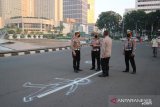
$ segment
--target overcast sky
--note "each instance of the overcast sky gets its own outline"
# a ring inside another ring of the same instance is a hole
[[[126,8],[135,8],[135,0],[95,0],[95,16],[97,20],[99,14],[102,12],[113,10],[114,11],[117,13],[120,13],[118,14],[123,15],[124,12]]]

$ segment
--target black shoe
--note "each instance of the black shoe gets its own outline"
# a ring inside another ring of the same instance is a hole
[[[127,70],[123,71],[121,72],[130,72]]]
[[[106,75],[103,74],[99,75],[99,77],[108,77],[110,75]]]
[[[77,71],[84,71],[82,69],[78,69]]]
[[[96,69],[96,71],[100,71],[100,69]]]
[[[74,72],[77,73],[78,73],[78,70],[75,69]]]
[[[136,74],[136,72],[132,72],[131,74]]]
[[[91,69],[90,67],[90,70],[94,70],[96,69],[92,67]]]

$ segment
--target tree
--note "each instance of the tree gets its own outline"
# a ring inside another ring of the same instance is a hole
[[[62,34],[63,33],[63,29],[66,27],[62,26],[64,25],[60,23],[60,25],[56,27],[53,27],[54,31],[54,33],[58,33],[58,35]]]
[[[28,34],[28,30],[25,29],[24,32],[24,34]]]
[[[120,22],[122,19],[122,17],[117,13],[112,11],[108,11],[106,12],[102,12],[99,16],[98,21],[97,19],[96,25],[100,30],[104,30],[102,29],[108,30],[113,33],[118,32],[119,28]]]
[[[139,10],[137,11],[133,11],[129,13],[128,12],[125,16],[124,14],[124,21],[123,19],[124,23],[124,30],[126,31],[128,29],[133,31],[134,29],[136,33],[143,33],[141,32],[145,29],[146,17],[146,13],[143,11]]]
[[[152,35],[151,36],[157,33],[158,33],[158,31],[160,28],[160,10],[155,11],[157,12],[152,12],[147,14],[147,19],[146,23],[147,21],[146,26],[146,30],[148,31],[148,35]]]
[[[137,10],[139,11],[133,11],[129,13],[128,13],[124,16],[123,23],[124,21],[124,26],[125,30],[129,29],[136,32],[138,34],[142,35],[144,33],[150,36],[148,37],[150,38],[152,38],[150,37],[158,32],[158,29],[160,29],[160,10],[158,10],[155,12],[151,12],[147,14],[143,11],[141,10]]]
[[[23,31],[19,28],[17,28],[16,31],[17,34],[21,34],[22,32]]]
[[[8,30],[8,34],[15,34],[15,31],[13,30]]]
[[[63,32],[64,27],[65,28],[63,25],[63,23],[60,23],[59,29],[59,33],[62,34]]]

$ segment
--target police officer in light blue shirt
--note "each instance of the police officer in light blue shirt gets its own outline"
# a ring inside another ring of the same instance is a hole
[[[92,47],[91,54],[92,62],[92,66],[90,70],[95,70],[95,61],[97,61],[97,67],[96,71],[100,71],[100,39],[99,39],[97,34],[95,34],[93,39],[92,40],[90,47],[91,45]]]
[[[124,49],[123,47],[125,59],[126,69],[122,72],[129,72],[129,60],[131,64],[131,65],[133,69],[132,75],[133,74],[137,73],[136,72],[136,66],[134,58],[135,56],[136,42],[135,40],[131,39],[131,35],[132,36],[130,32],[128,33],[127,34],[127,39],[124,44]]]

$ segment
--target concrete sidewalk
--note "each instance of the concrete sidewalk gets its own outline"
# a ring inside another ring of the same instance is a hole
[[[62,47],[69,46],[70,42],[68,41],[51,40],[49,40],[45,39],[47,40],[43,39],[44,40],[34,40],[28,39],[26,40],[0,40],[0,52],[13,51],[27,50],[32,49],[46,48],[50,47],[54,48],[52,47]],[[12,42],[13,43],[8,43],[8,42]]]

